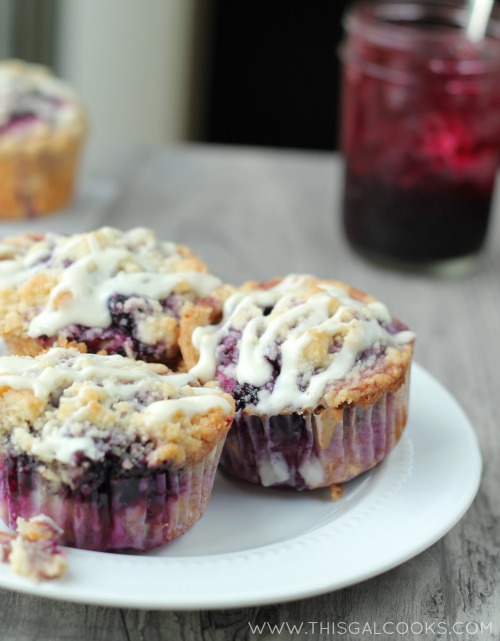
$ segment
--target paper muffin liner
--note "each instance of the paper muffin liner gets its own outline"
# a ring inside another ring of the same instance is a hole
[[[0,149],[0,219],[15,219],[34,218],[47,215],[60,209],[70,202],[74,193],[84,133],[83,128],[80,135],[62,134],[32,147],[22,142]]]
[[[0,516],[9,527],[15,529],[17,517],[29,518],[41,514],[51,517],[64,531],[61,543],[73,547],[98,551],[131,549],[144,550],[159,546],[181,535],[200,519],[210,500],[216,470],[223,446],[222,441],[202,461],[185,465],[182,469],[133,470],[126,476],[114,477],[107,473],[96,488],[60,486],[56,490],[53,484],[41,475],[27,459],[7,455],[0,458]]]
[[[317,408],[315,412],[286,414],[271,416],[246,415],[239,411],[228,434],[220,463],[225,472],[238,479],[265,486],[288,487],[298,490],[311,489],[343,483],[370,469],[382,461],[398,442],[406,423],[408,398],[408,379],[396,391],[384,393],[375,403],[367,407],[357,405],[334,410]]]

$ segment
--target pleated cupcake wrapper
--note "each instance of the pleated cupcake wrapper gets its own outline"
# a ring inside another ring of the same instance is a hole
[[[41,141],[34,137],[29,137],[20,144],[4,145],[8,137],[2,137],[3,144],[0,150],[0,218],[16,220],[37,218],[52,213],[68,204],[73,196],[84,134],[83,126],[81,131],[62,131]]]
[[[201,517],[210,499],[216,470],[223,443],[219,443],[202,461],[174,470],[151,471],[141,476],[132,476],[125,478],[109,478],[97,489],[87,494],[80,489],[73,490],[66,486],[55,490],[53,485],[37,472],[23,464],[20,459],[7,457],[0,460],[0,516],[9,527],[16,529],[16,521],[19,516],[27,519],[38,514],[44,514],[52,518],[64,531],[62,544],[84,549],[101,551],[127,549],[146,550],[160,545],[181,535]]]
[[[339,410],[318,409],[314,412],[263,417],[248,415],[238,412],[227,438],[221,458],[221,467],[229,474],[239,479],[266,486],[291,487],[299,490],[317,488],[345,482],[380,463],[398,442],[406,422],[408,397],[408,381],[397,390],[383,394],[375,403],[367,407],[352,406]]]

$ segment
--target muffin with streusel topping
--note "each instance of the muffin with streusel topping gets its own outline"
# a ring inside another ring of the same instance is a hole
[[[80,154],[86,131],[86,118],[80,99],[72,88],[56,77],[45,67],[16,60],[0,61],[0,218],[11,219],[34,218],[56,211],[69,203],[73,196],[77,177]]]
[[[415,335],[390,314],[385,306],[374,298],[340,282],[294,275],[264,283],[248,283],[238,289],[228,287],[196,305],[187,308],[181,323],[181,348],[187,367],[201,381],[215,380],[236,402],[236,417],[221,458],[221,466],[230,474],[240,479],[267,486],[290,487],[300,490],[335,485],[351,479],[382,461],[398,441],[406,423],[409,373]]]
[[[75,349],[53,348],[38,357],[0,356],[0,517],[13,529],[19,517],[26,519],[41,513],[49,517],[63,530],[62,543],[91,550],[148,549],[162,544],[182,534],[202,516],[210,497],[216,469],[224,441],[234,415],[234,403],[231,397],[213,386],[202,387],[188,374],[173,374],[163,365],[143,363],[117,355],[83,354]]]
[[[179,353],[178,338],[180,317],[184,306],[206,296],[222,284],[220,280],[208,273],[206,265],[186,247],[159,240],[152,230],[137,228],[124,232],[107,226],[95,231],[67,236],[51,233],[36,236],[31,234],[3,239],[0,243],[0,334],[11,352],[20,355],[35,355],[52,346],[76,345],[84,351],[123,355],[128,357],[175,366]]]

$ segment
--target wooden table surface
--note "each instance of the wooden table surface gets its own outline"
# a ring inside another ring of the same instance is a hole
[[[140,225],[152,226],[162,237],[190,245],[221,277],[236,283],[249,279],[263,279],[292,272],[305,272],[343,280],[379,297],[417,332],[416,360],[448,387],[465,409],[477,432],[484,461],[483,477],[479,494],[464,518],[435,545],[406,563],[382,575],[346,589],[305,600],[255,608],[193,612],[123,610],[62,602],[0,590],[0,641],[140,641],[204,639],[215,641],[258,639],[386,639],[360,630],[368,623],[373,631],[385,622],[420,622],[429,632],[388,635],[388,639],[500,639],[500,483],[499,412],[496,405],[500,381],[500,226],[494,218],[487,250],[475,274],[463,279],[440,279],[386,270],[363,261],[346,246],[339,218],[341,160],[333,154],[181,145],[164,148],[123,149],[89,154],[84,170],[90,186],[104,183],[116,188],[115,197],[107,200],[102,222],[124,228]],[[359,632],[351,625],[351,634],[334,636],[326,627],[313,633],[306,625],[300,634],[252,634],[248,624],[286,622],[290,625],[311,622],[359,622]],[[97,218],[96,209],[105,207],[99,198],[88,197],[79,204],[79,223],[84,228]],[[454,622],[471,623],[468,629],[451,630]],[[56,231],[62,219],[52,220]]]

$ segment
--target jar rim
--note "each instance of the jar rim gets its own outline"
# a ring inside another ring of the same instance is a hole
[[[438,2],[426,0],[379,0],[375,2],[359,0],[350,6],[344,15],[343,22],[345,32],[362,38],[370,43],[387,48],[405,50],[418,50],[420,56],[429,57],[433,55],[432,45],[439,45],[442,51],[447,51],[448,61],[473,62],[472,74],[500,67],[500,7],[494,6],[491,16],[486,37],[479,43],[474,43],[468,40],[465,35],[468,13],[466,6],[453,0],[442,0]]]

